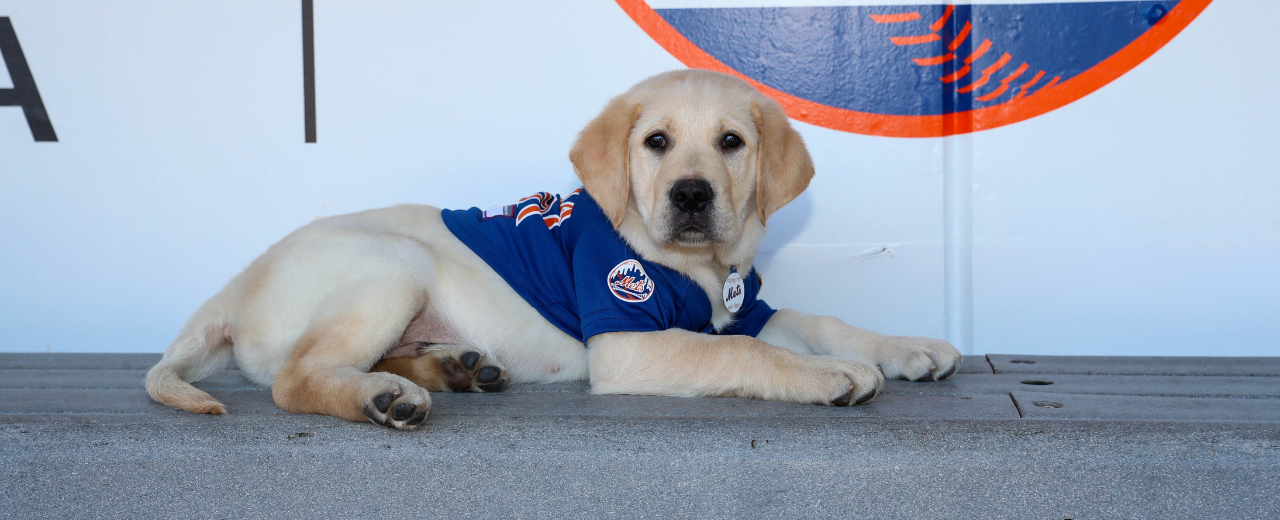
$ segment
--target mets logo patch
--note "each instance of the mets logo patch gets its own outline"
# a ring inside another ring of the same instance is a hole
[[[1044,114],[1073,102],[1101,88],[1143,62],[1183,30],[1207,7],[1211,0],[1104,1],[1098,0],[950,0],[946,1],[850,0],[812,2],[821,6],[800,7],[790,0],[616,0],[620,7],[659,45],[687,66],[736,75],[778,102],[792,119],[840,131],[890,137],[940,137],[1000,127]]]
[[[620,263],[612,269],[607,278],[607,286],[616,298],[627,302],[644,302],[653,295],[655,288],[654,284],[637,260],[629,259]]]

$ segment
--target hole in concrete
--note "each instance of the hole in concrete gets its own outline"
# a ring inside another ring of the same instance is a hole
[[[1064,406],[1060,403],[1049,401],[1034,401],[1032,404],[1039,407],[1048,408],[1061,408]]]
[[[1054,383],[1052,381],[1036,380],[1025,380],[1020,382],[1023,384],[1030,385],[1050,385]]]
[[[1010,363],[1023,364],[1034,364],[1037,362],[1033,360],[1019,359],[1014,359],[1016,360],[1011,360]]]

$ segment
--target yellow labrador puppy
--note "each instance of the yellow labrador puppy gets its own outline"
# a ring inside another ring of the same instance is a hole
[[[289,412],[324,414],[411,430],[423,422],[432,404],[428,391],[497,391],[508,382],[551,382],[589,379],[593,393],[686,396],[735,396],[843,406],[865,402],[877,394],[885,377],[933,381],[953,374],[961,354],[944,340],[882,335],[851,326],[836,318],[772,309],[756,298],[761,280],[751,267],[770,215],[804,191],[814,172],[805,145],[778,105],[735,77],[705,71],[684,70],[651,77],[615,99],[581,133],[569,156],[584,187],[564,198],[542,192],[505,207],[455,211],[411,204],[327,218],[304,226],[278,242],[196,311],[147,377],[147,392],[160,403],[198,413],[225,413],[223,404],[189,384],[222,367],[232,354],[249,380],[271,387],[276,404]]]

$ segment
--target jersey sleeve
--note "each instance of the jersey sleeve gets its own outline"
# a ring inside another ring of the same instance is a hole
[[[684,323],[683,302],[688,289],[681,283],[674,283],[660,267],[640,259],[614,233],[599,233],[594,236],[584,237],[574,254],[573,266],[583,340],[598,334],[610,332],[645,332],[689,327]]]
[[[718,333],[722,335],[745,335],[754,337],[758,335],[768,321],[776,311],[765,302],[757,297],[762,284],[762,279],[754,269],[744,282],[745,288],[745,300],[742,307],[735,315],[735,322]]]

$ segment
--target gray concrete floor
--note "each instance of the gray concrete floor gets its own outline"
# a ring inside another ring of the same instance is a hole
[[[612,517],[815,518],[1280,518],[1280,358],[1154,358],[991,355],[965,358],[962,372],[940,383],[889,382],[884,394],[863,407],[837,408],[725,398],[701,399],[589,395],[585,384],[516,386],[500,394],[434,394],[432,415],[418,432],[398,432],[328,417],[284,414],[273,406],[268,390],[251,385],[232,368],[197,384],[228,404],[230,415],[218,417],[180,413],[151,402],[142,389],[143,376],[158,354],[0,354],[0,518],[357,518],[392,515],[510,518]]]

